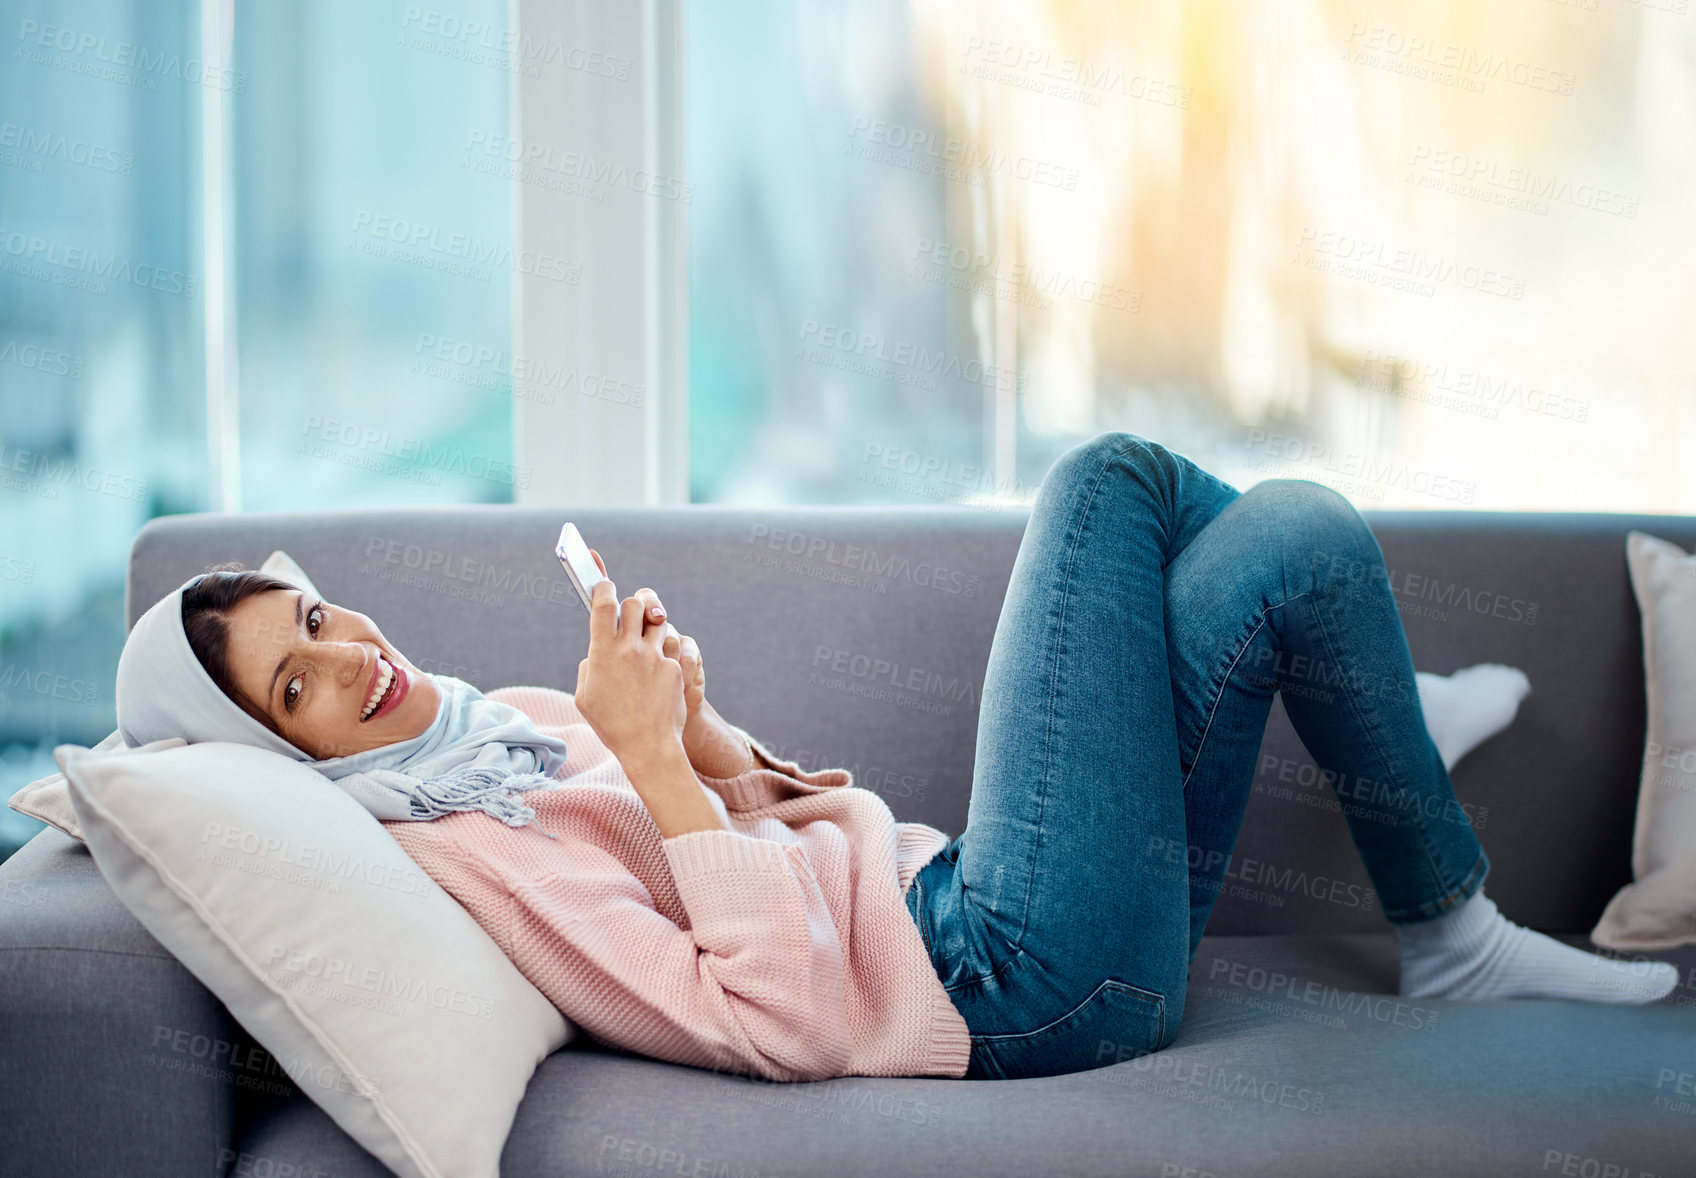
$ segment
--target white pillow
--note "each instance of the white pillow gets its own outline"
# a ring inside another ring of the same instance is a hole
[[[63,773],[56,772],[25,785],[15,792],[8,801],[10,808],[50,825],[80,842],[82,837],[70,800]],[[275,550],[258,569],[285,580],[315,597],[323,596],[297,563],[282,550]],[[121,746],[120,733],[115,730],[93,747],[93,751],[102,752]]]
[[[1645,749],[1636,813],[1632,856],[1633,882],[1612,897],[1590,937],[1595,944],[1617,950],[1662,950],[1696,942],[1696,558],[1664,540],[1636,530],[1628,532],[1626,551],[1629,572],[1641,616],[1647,709]]]
[[[467,912],[413,862],[377,820],[317,771],[266,750],[232,743],[204,742],[159,749],[97,752],[68,744],[55,748],[78,822],[97,865],[126,908],[221,1001],[316,1105],[385,1165],[405,1178],[497,1178],[500,1154],[535,1066],[574,1035],[576,1029],[520,972]]]
[[[323,596],[301,567],[283,550],[275,550],[261,565],[259,570],[288,581],[315,598]]]

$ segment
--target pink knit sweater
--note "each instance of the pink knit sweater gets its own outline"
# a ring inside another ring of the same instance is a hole
[[[403,849],[471,914],[538,989],[594,1039],[653,1058],[779,1080],[815,1080],[847,1075],[961,1077],[968,1066],[967,1027],[939,982],[903,897],[915,873],[947,844],[947,835],[923,824],[895,822],[886,804],[839,768],[807,773],[754,742],[766,766],[727,780],[697,774],[730,830],[694,832],[664,839],[616,759],[594,734],[567,692],[514,686],[487,695],[524,711],[541,730],[566,739],[570,752],[559,787],[520,794],[555,840],[530,827],[514,828],[483,812],[456,813],[427,822],[384,822]]]

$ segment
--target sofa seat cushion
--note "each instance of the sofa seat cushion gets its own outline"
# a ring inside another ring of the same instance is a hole
[[[1014,1082],[854,1078],[789,1086],[677,1067],[580,1043],[549,1056],[532,1080],[502,1158],[502,1178],[537,1178],[571,1174],[781,1176],[883,1173],[1028,1177],[1032,1173],[1170,1174],[1477,1175],[1610,1172],[1682,1173],[1696,1137],[1696,950],[1660,955],[1680,965],[1682,985],[1667,1001],[1642,1008],[1529,999],[1487,1004],[1397,999],[1397,944],[1389,931],[1377,935],[1206,937],[1194,963],[1183,1029],[1169,1050],[1087,1073]],[[243,1127],[238,1148],[276,1173],[313,1173],[311,1163],[345,1178],[385,1173],[309,1102],[294,1098]]]
[[[267,1079],[243,1069],[239,1035],[224,1006],[121,905],[81,842],[47,828],[9,858],[0,871],[0,1169],[11,1178],[69,1174],[181,1175],[212,1172],[213,1159],[230,1149],[236,1104],[250,1085]]]

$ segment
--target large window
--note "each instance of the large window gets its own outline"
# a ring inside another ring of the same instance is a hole
[[[1411,6],[1343,0],[1178,5],[1167,0],[695,0],[688,56],[690,168],[699,188],[691,223],[691,387],[693,490],[697,500],[933,502],[1028,496],[1058,450],[1103,429],[1130,429],[1177,447],[1242,487],[1278,475],[1327,481],[1361,507],[1696,511],[1696,361],[1684,343],[1696,229],[1687,212],[1695,164],[1686,123],[1696,85],[1696,23],[1681,4],[1612,0]]]
[[[1696,88],[1696,23],[1681,0],[1544,0],[1409,7],[1373,0],[1205,3],[1047,0],[456,0],[453,5],[202,0],[0,0],[0,790],[50,772],[54,743],[93,743],[111,731],[127,551],[139,526],[159,513],[581,498],[617,480],[535,481],[523,454],[587,453],[577,470],[639,472],[607,495],[681,499],[681,396],[688,385],[688,497],[696,502],[953,504],[1028,499],[1059,452],[1103,429],[1131,429],[1176,447],[1240,486],[1283,475],[1327,481],[1363,507],[1696,511],[1696,363],[1684,343],[1696,249],[1688,118]],[[35,828],[0,809],[0,857]],[[541,284],[523,258],[554,265]]]
[[[111,686],[124,631],[124,576],[130,540],[150,516],[177,512],[510,501],[526,473],[513,464],[509,350],[511,253],[508,181],[479,148],[506,137],[511,70],[502,0],[459,0],[451,13],[398,4],[216,4],[222,43],[204,44],[199,3],[0,0],[0,29],[6,36],[0,110],[0,792],[51,772],[55,743],[94,744],[115,727]],[[217,476],[208,437],[208,331],[222,339],[222,403],[236,422]],[[39,827],[0,807],[0,858]],[[208,315],[211,268],[223,275],[225,315]]]
[[[486,149],[506,141],[511,53],[503,51],[506,5],[500,0],[459,2],[449,11],[403,5],[311,1],[238,7],[234,59],[247,76],[247,91],[235,100],[231,153],[244,509],[301,510],[327,506],[509,501],[524,475],[512,462],[512,388],[509,362],[511,250],[506,159]]]

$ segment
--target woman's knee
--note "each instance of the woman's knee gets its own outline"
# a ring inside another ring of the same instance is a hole
[[[1087,484],[1098,478],[1104,469],[1115,464],[1131,469],[1142,467],[1152,470],[1168,459],[1168,451],[1159,443],[1129,431],[1105,431],[1068,449],[1053,463],[1044,479],[1044,485],[1070,490]]]
[[[1244,493],[1245,501],[1263,513],[1273,541],[1286,555],[1316,572],[1358,579],[1383,563],[1377,541],[1361,514],[1345,496],[1325,484],[1303,479],[1268,479],[1254,485]]]

